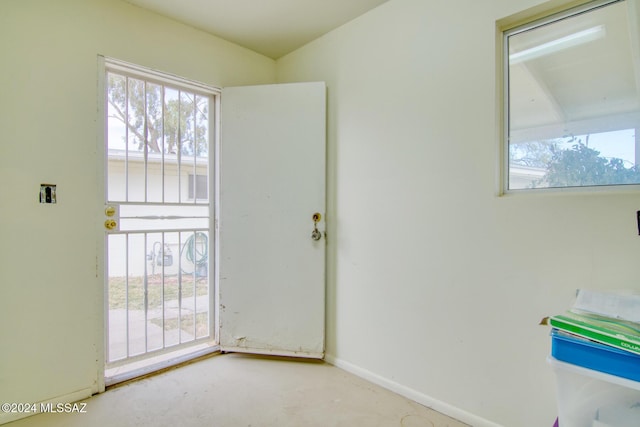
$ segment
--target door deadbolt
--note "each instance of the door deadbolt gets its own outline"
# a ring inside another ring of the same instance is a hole
[[[311,236],[312,240],[316,241],[320,240],[322,236],[321,232],[317,229],[317,225],[318,223],[321,219],[321,214],[319,213],[314,213],[312,217],[312,219],[314,223],[314,227]]]
[[[112,206],[107,206],[105,209],[105,215],[109,217],[113,217],[116,213],[116,208]]]

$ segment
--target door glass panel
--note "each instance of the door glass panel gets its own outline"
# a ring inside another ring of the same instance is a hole
[[[163,94],[162,86],[157,84],[146,83],[146,118],[145,123],[147,147],[147,166],[146,170],[147,178],[147,202],[162,202],[164,181],[163,177],[164,171],[164,158],[163,153],[164,137],[163,104],[162,100]]]
[[[196,108],[194,116],[195,124],[195,134],[196,146],[195,153],[196,157],[195,162],[195,176],[192,180],[193,184],[193,190],[190,194],[191,198],[197,203],[208,203],[208,191],[209,181],[207,172],[208,170],[209,146],[209,122],[208,118],[209,110],[209,100],[204,97],[195,95],[195,100]]]
[[[122,95],[126,92],[126,77],[108,72],[107,76],[109,89],[107,93],[107,153],[109,160],[107,167],[107,199],[113,201],[126,201],[126,182],[127,158],[126,151],[127,143],[126,112],[127,114],[126,101],[126,97]]]
[[[104,216],[118,225],[107,231],[107,264],[106,285],[108,296],[107,323],[107,366],[116,366],[143,359],[166,350],[181,349],[212,339],[211,328],[210,234],[211,212],[208,194],[209,179],[210,109],[215,95],[198,93],[177,84],[168,86],[153,79],[114,69],[107,73],[106,203],[114,207],[115,214]]]
[[[145,121],[144,111],[145,95],[145,85],[143,81],[135,78],[128,78],[127,91],[127,109],[125,121],[127,128],[127,144],[126,148],[127,156],[127,176],[128,180],[126,185],[128,196],[126,201],[145,202],[146,187],[147,185],[144,131]]]
[[[179,279],[180,265],[179,260],[180,248],[179,233],[164,233],[164,243],[165,251],[164,264],[163,303],[162,307],[164,314],[164,322],[163,329],[164,333],[165,347],[170,347],[180,343],[179,334],[179,302],[180,288]]]
[[[144,234],[136,233],[127,234],[128,239],[127,252],[127,274],[125,278],[125,282],[126,286],[124,290],[126,294],[127,302],[128,342],[129,351],[128,356],[134,356],[145,352],[146,346],[145,305],[145,274],[146,264],[144,261],[146,258],[146,243]]]
[[[165,167],[164,178],[165,182],[164,191],[164,202],[175,203],[179,202],[179,193],[180,183],[178,169],[179,125],[179,91],[172,88],[165,88],[164,95],[164,102],[166,114],[165,125],[165,142],[164,149]]]
[[[111,254],[121,254],[127,252],[126,235],[108,235],[107,250],[109,263],[108,268],[109,273],[107,294],[110,313],[109,317],[107,334],[109,343],[107,350],[107,360],[117,360],[127,357],[127,293],[126,289],[127,283],[126,262],[126,258],[121,256],[111,256]]]
[[[209,322],[210,318],[209,301],[209,279],[208,268],[209,256],[208,252],[209,246],[209,236],[207,232],[197,232],[182,233],[183,244],[180,258],[181,262],[182,306],[182,329],[187,336],[199,338],[209,335]]]
[[[188,190],[189,182],[189,176],[196,175],[195,160],[195,151],[196,143],[194,139],[195,135],[195,126],[194,113],[195,109],[194,102],[194,95],[183,92],[180,92],[180,157],[181,197],[181,202],[189,202],[195,200],[190,195]]]

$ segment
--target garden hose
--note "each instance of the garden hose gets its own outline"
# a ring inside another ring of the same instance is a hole
[[[208,261],[208,237],[206,233],[202,232],[196,232],[187,239],[181,250],[181,255],[188,261],[193,264],[196,268],[207,265]]]

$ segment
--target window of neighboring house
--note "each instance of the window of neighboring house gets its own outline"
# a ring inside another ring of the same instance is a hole
[[[204,200],[208,199],[208,194],[207,187],[208,177],[205,175],[197,175],[189,174],[189,178],[188,195],[190,199]]]
[[[504,31],[505,91],[506,190],[640,184],[640,109],[640,0],[592,1],[580,7]]]

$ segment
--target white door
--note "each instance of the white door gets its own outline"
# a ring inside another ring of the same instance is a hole
[[[324,83],[296,83],[292,84],[224,88],[221,99],[220,218],[219,229],[220,259],[219,292],[220,342],[222,350],[315,358],[322,358],[324,354],[325,274],[325,237],[324,233],[326,141],[326,89]],[[320,214],[319,222],[314,223],[315,213]]]

